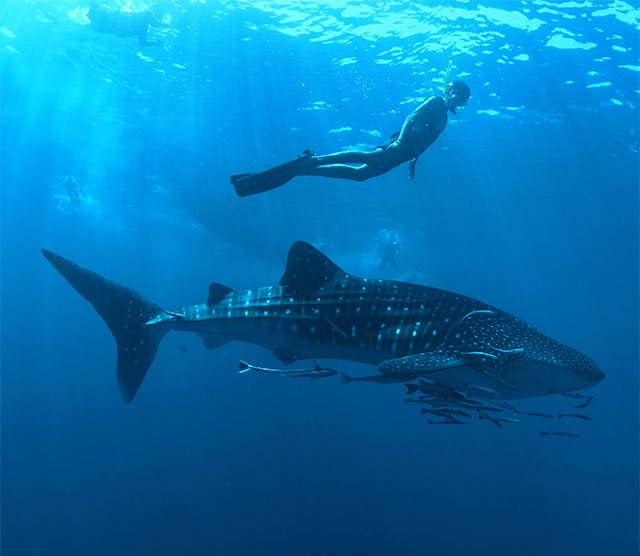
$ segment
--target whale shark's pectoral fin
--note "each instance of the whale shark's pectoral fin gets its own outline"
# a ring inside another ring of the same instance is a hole
[[[443,351],[436,351],[422,353],[384,361],[377,366],[380,373],[385,374],[419,375],[439,372],[447,369],[459,367],[467,365],[458,355]]]
[[[506,387],[517,391],[517,386],[497,374],[495,369],[499,367],[495,363],[505,358],[515,358],[519,352],[513,353],[501,353],[497,355],[481,351],[453,353],[446,351],[433,351],[384,361],[378,365],[379,372],[385,374],[424,375],[462,367],[466,367],[483,374]]]
[[[510,389],[517,390],[518,386],[510,382],[497,374],[496,370],[505,367],[513,367],[517,366],[517,360],[523,350],[517,349],[515,350],[499,350],[497,354],[488,352],[480,351],[461,352],[460,355],[465,364],[477,371],[482,373]]]

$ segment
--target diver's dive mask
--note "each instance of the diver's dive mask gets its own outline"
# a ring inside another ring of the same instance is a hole
[[[466,102],[470,96],[470,89],[467,84],[460,80],[455,80],[448,83],[445,88],[444,99],[448,109],[454,114],[456,114],[455,109]]]

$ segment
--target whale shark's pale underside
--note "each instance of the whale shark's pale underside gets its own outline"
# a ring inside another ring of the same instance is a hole
[[[131,402],[153,360],[162,337],[171,330],[196,332],[209,350],[234,340],[241,340],[269,348],[284,363],[302,359],[330,358],[357,361],[377,366],[380,373],[400,381],[423,376],[461,392],[477,393],[479,388],[489,390],[506,399],[531,397],[576,391],[597,384],[605,375],[591,359],[551,338],[516,317],[474,299],[444,290],[396,281],[360,278],[349,275],[315,248],[305,242],[295,242],[290,249],[284,274],[278,285],[238,291],[216,283],[210,284],[207,302],[169,312],[133,291],[44,248],[43,255],[101,315],[116,339],[118,350],[117,370],[118,382],[124,401]]]

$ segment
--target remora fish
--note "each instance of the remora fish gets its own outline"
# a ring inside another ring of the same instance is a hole
[[[355,377],[349,375],[341,371],[341,384],[344,384],[356,381],[357,382],[368,382],[384,384],[403,382],[408,379],[406,376],[394,376],[378,374],[378,375]]]
[[[272,349],[284,359],[332,358],[350,360],[376,365],[382,374],[410,378],[428,374],[433,380],[462,392],[466,383],[491,388],[506,399],[575,391],[593,386],[602,380],[604,374],[590,358],[556,341],[519,319],[474,299],[443,290],[402,282],[354,277],[346,273],[324,255],[307,243],[295,242],[290,249],[284,274],[278,285],[238,291],[217,283],[210,284],[207,302],[169,312],[134,291],[47,250],[42,250],[45,257],[102,316],[116,339],[118,350],[117,373],[119,386],[125,402],[130,402],[138,390],[153,360],[162,337],[171,330],[195,332],[202,338],[206,349],[212,349],[234,340],[246,341]]]
[[[239,373],[245,373],[249,371],[255,371],[283,376],[294,377],[309,377],[313,379],[337,375],[337,371],[332,369],[320,367],[315,360],[313,369],[275,369],[256,366],[243,361],[239,361]]]

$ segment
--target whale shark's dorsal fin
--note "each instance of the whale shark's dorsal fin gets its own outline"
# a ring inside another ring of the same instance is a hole
[[[331,260],[311,245],[302,241],[297,241],[290,248],[287,259],[285,272],[279,283],[287,292],[300,295],[316,292],[326,283],[339,278],[347,278],[347,274]]]

